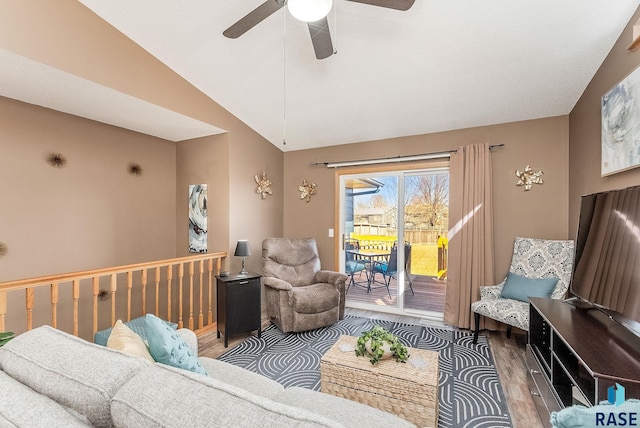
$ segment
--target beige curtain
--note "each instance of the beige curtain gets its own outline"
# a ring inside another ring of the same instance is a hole
[[[447,290],[444,317],[446,323],[462,328],[473,328],[473,318],[470,307],[471,303],[480,299],[479,286],[494,284],[493,220],[492,209],[492,174],[490,149],[488,144],[476,144],[458,148],[456,153],[451,154],[450,165],[449,250],[448,257]]]

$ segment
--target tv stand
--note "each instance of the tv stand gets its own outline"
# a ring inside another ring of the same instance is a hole
[[[640,338],[598,309],[587,303],[577,300],[564,301],[553,299],[530,298],[530,323],[526,357],[529,389],[543,424],[548,428],[550,413],[575,404],[591,406],[607,399],[607,389],[617,382],[626,388],[626,398],[640,398]]]

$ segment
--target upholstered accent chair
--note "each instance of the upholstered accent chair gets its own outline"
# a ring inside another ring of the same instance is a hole
[[[471,304],[471,309],[474,313],[475,327],[473,343],[477,343],[481,315],[507,324],[507,337],[510,337],[512,325],[528,332],[529,328],[529,296],[563,299],[567,294],[573,270],[574,252],[574,242],[570,240],[551,240],[517,237],[514,243],[512,259],[508,275],[500,284],[480,287],[481,299]],[[504,287],[509,280],[508,290]]]
[[[276,238],[264,239],[262,246],[263,277],[267,310],[270,320],[283,332],[300,332],[330,325],[344,318],[345,296],[345,283],[347,275],[340,273],[321,269],[316,241],[311,238],[298,239]]]

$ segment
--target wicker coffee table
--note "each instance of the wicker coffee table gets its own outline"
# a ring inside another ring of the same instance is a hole
[[[408,348],[410,356],[406,363],[398,363],[392,358],[372,365],[367,357],[358,357],[354,354],[358,338],[350,336],[342,336],[321,359],[321,391],[359,402],[394,414],[415,424],[420,427],[436,427],[438,416],[438,389],[439,369],[437,352],[412,348]]]

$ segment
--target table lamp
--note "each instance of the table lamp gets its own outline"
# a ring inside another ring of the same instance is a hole
[[[249,245],[248,240],[238,240],[236,248],[234,254],[234,256],[242,257],[242,268],[238,275],[246,275],[249,273],[245,269],[245,257],[251,255],[251,253]]]

